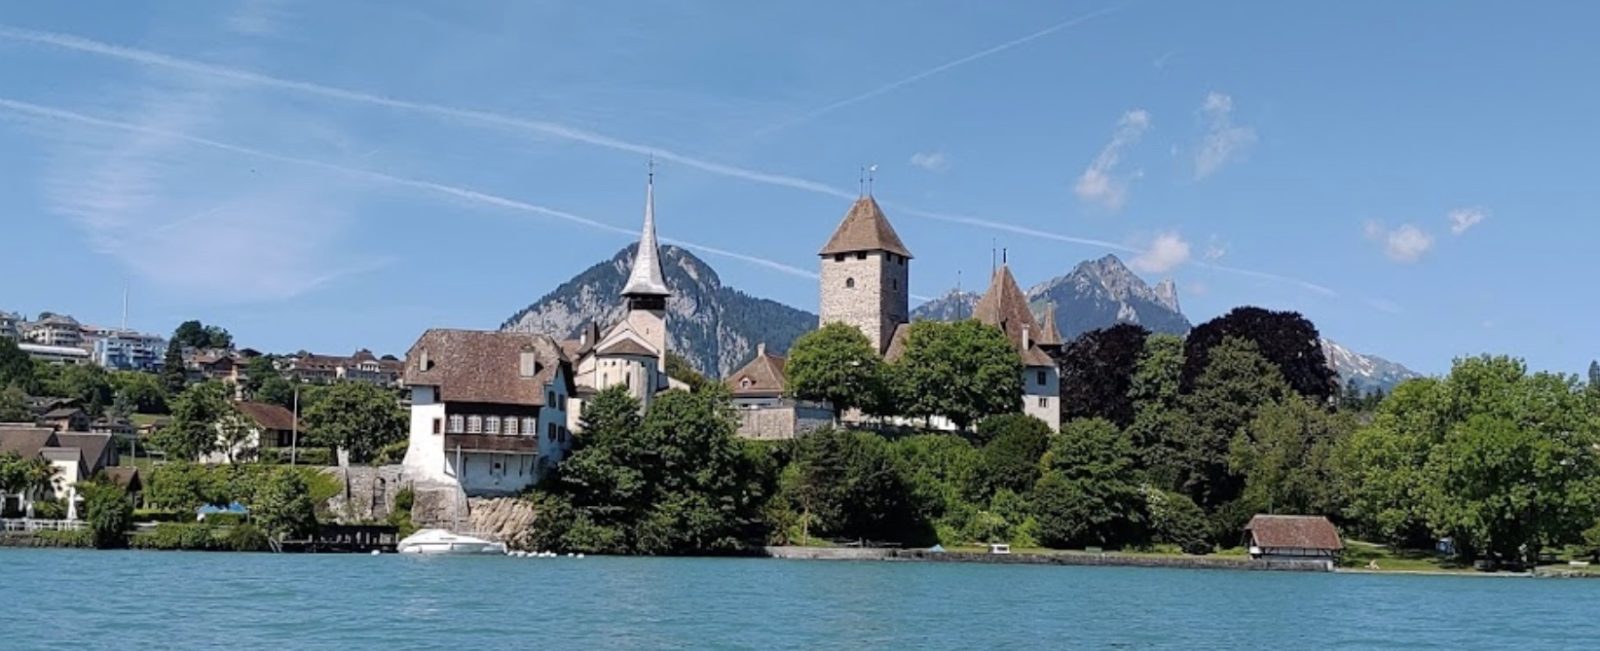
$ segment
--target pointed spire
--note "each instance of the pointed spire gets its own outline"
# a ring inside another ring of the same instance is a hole
[[[886,251],[908,258],[914,257],[900,239],[875,199],[869,195],[862,197],[855,202],[819,254],[823,256],[864,251]]]
[[[670,294],[665,282],[660,260],[656,232],[653,202],[653,156],[647,180],[647,193],[643,227],[640,240],[631,271],[622,292],[623,296],[666,296]]]
[[[1040,331],[1035,342],[1042,347],[1059,347],[1063,345],[1056,319],[1056,305],[1052,302],[1047,305]]]

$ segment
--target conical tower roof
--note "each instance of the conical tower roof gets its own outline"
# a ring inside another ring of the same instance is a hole
[[[870,196],[865,196],[855,202],[819,254],[824,256],[865,251],[886,251],[909,258],[913,256],[901,241],[876,201]]]
[[[1056,321],[1056,304],[1051,303],[1046,310],[1039,334],[1036,337],[1036,343],[1044,347],[1054,346],[1058,347],[1064,345]]]
[[[630,274],[622,291],[622,296],[670,296],[663,274],[657,240],[653,204],[653,176],[647,183],[647,193],[643,228],[639,244]]]
[[[983,323],[1000,328],[1021,356],[1025,366],[1050,366],[1050,359],[1038,347],[1038,338],[1042,330],[1034,318],[1025,295],[1018,285],[1008,266],[1003,264],[994,273],[989,288],[974,308],[973,317]]]

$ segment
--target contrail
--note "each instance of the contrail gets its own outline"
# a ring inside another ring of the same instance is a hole
[[[1014,48],[1063,30],[1118,11],[1122,7],[1114,6],[1092,12],[1061,22],[1027,35],[950,61],[859,94],[817,108],[803,114],[757,131],[754,135],[762,135],[781,130],[816,118],[839,109],[888,93],[907,85],[1006,50]]]
[[[636,237],[637,231],[567,212],[476,190],[424,180],[407,178],[315,160],[282,155],[216,140],[97,117],[75,112],[0,97],[0,109],[45,119],[93,126],[171,139],[266,160],[316,168],[365,179],[424,191],[477,203],[564,220],[597,230]],[[662,238],[666,242],[679,245],[706,253],[738,260],[808,279],[818,278],[817,273],[780,262],[678,239]]]
[[[267,75],[89,39],[69,34],[21,29],[0,24],[0,37],[102,56],[140,64],[298,92],[304,94],[520,130],[637,155],[649,155],[713,174],[849,200],[859,198],[857,193],[807,179],[717,163],[552,122],[518,118],[490,112],[387,97],[383,95]],[[1134,248],[1110,242],[1071,236],[973,216],[945,214],[898,204],[895,209],[912,216],[1124,252],[1142,252]],[[324,166],[328,163],[286,157],[186,135],[160,134],[240,153],[299,164]],[[332,166],[335,171],[353,172],[389,182],[450,194],[475,191],[447,186],[425,187],[427,182],[388,176],[375,172]],[[1294,284],[1326,295],[1333,291],[1320,285],[1282,275],[1206,264],[1212,269]],[[564,219],[588,219],[530,204],[502,206]],[[70,114],[89,124],[140,131],[145,127],[107,121],[80,114]],[[738,258],[789,273],[802,272],[807,277],[815,277],[815,273],[757,258]],[[895,83],[895,88],[966,61],[959,60]],[[1073,20],[1080,22],[1117,10],[1111,7]],[[519,202],[491,195],[465,198],[493,203],[497,200]],[[31,113],[17,106],[30,106],[48,111],[57,110],[11,102],[13,109]],[[619,228],[596,221],[588,225],[606,230]],[[1060,30],[1077,23],[1069,21],[1045,29]],[[1037,33],[1022,38],[1031,40],[1044,35]]]

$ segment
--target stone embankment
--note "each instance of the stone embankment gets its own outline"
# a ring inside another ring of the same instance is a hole
[[[472,498],[468,499],[470,518],[469,531],[474,535],[493,540],[504,542],[513,550],[530,550],[528,539],[535,517],[535,510],[529,501],[513,497],[496,498]]]
[[[981,552],[935,552],[922,549],[851,548],[778,546],[764,548],[767,556],[782,559],[959,562],[1002,564],[1093,566],[1163,567],[1169,568],[1325,572],[1332,570],[1327,562],[1320,561],[1267,561],[1236,557],[1139,555],[1115,553],[1071,552],[1018,552],[1007,554],[993,554]]]

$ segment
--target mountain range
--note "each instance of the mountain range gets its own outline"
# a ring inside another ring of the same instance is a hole
[[[753,358],[758,344],[765,343],[771,352],[784,353],[796,338],[818,326],[817,314],[744,293],[724,285],[718,275],[707,263],[680,247],[662,246],[662,262],[667,284],[673,295],[668,302],[668,345],[699,371],[722,378]],[[1119,323],[1137,323],[1155,332],[1184,335],[1192,326],[1182,313],[1175,286],[1169,279],[1150,286],[1113,254],[1076,265],[1069,273],[1037,284],[1026,291],[1036,316],[1053,306],[1063,339],[1069,340],[1087,331]],[[628,273],[636,245],[630,245],[606,261],[593,266],[512,315],[502,326],[502,330],[544,332],[560,338],[574,337],[591,321],[605,327],[621,319],[625,308],[619,293]],[[1353,379],[1365,390],[1386,389],[1417,374],[1396,363],[1352,351],[1332,341],[1323,338],[1324,350],[1343,380]],[[955,290],[912,309],[912,319],[953,320],[970,316],[980,294]]]

